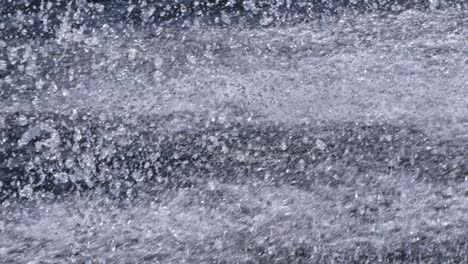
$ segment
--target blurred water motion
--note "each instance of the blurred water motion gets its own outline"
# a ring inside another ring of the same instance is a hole
[[[224,263],[468,263],[468,154],[468,17],[466,1],[359,1],[286,0],[282,1],[219,1],[85,0],[66,1],[4,0],[0,5],[0,263]]]

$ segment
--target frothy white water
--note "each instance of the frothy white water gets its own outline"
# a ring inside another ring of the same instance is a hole
[[[120,35],[105,28],[87,36],[74,31],[67,31],[37,49],[31,44],[8,47],[9,52],[19,48],[40,54],[47,59],[42,64],[57,74],[48,76],[34,75],[28,80],[51,88],[30,103],[30,97],[24,101],[3,101],[3,109],[31,108],[38,111],[53,110],[61,112],[76,109],[86,109],[109,112],[141,112],[158,114],[184,110],[196,111],[204,110],[213,111],[228,103],[240,105],[255,115],[275,120],[294,121],[307,119],[360,120],[413,119],[421,122],[424,126],[429,122],[433,128],[453,123],[453,129],[466,129],[468,103],[467,85],[467,29],[468,22],[466,12],[452,11],[425,12],[409,11],[399,15],[378,16],[368,15],[334,18],[292,26],[247,29],[234,27],[224,29],[202,26],[183,29],[148,30]],[[25,70],[35,62],[30,59]]]
[[[317,186],[314,190],[306,192],[287,186],[276,187],[254,182],[242,185],[220,184],[213,181],[201,188],[170,191],[158,197],[148,197],[136,203],[105,201],[78,197],[52,203],[34,203],[2,205],[0,226],[3,237],[0,241],[0,257],[7,262],[82,262],[86,260],[95,263],[177,263],[224,262],[237,263],[325,261],[347,262],[352,261],[384,262],[405,261],[443,262],[450,259],[466,261],[463,252],[467,252],[465,217],[467,213],[466,184],[448,187],[436,186],[416,182],[411,175],[394,176],[373,174],[371,186],[360,185],[358,181],[350,186],[333,187]]]

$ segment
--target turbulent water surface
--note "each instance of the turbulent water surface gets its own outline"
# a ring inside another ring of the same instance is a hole
[[[0,263],[398,263],[468,263],[468,21],[467,4],[464,0],[364,1],[287,0],[283,1],[190,1],[82,0],[70,1],[2,0],[0,7]]]

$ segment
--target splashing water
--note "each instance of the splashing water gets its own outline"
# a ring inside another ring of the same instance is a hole
[[[65,1],[5,0],[0,6],[0,263],[372,263],[379,262],[468,263],[468,73],[468,7],[465,1],[340,1],[304,0],[271,1],[255,0],[219,1],[85,0]]]

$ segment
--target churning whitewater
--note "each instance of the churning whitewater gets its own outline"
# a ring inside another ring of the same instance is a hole
[[[0,263],[468,263],[468,5],[464,0],[358,1],[294,0],[281,1],[248,0],[119,0],[111,1],[89,0],[2,0],[0,10]]]

